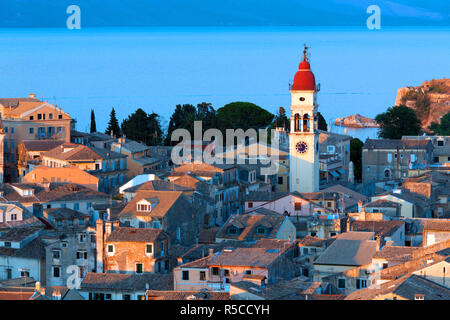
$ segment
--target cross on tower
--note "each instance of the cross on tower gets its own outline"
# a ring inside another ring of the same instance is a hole
[[[304,46],[303,55],[303,59],[304,61],[308,61],[310,56],[309,51],[308,53],[308,49],[312,48],[310,47],[308,47],[305,42]]]

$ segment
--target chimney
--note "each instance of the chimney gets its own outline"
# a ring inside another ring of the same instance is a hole
[[[29,96],[29,98],[35,99],[36,98],[36,94],[32,93],[30,93]]]
[[[42,182],[41,184],[43,188],[47,191],[50,191],[50,182]]]
[[[376,250],[379,251],[382,249],[381,244],[381,237],[378,235],[375,236],[376,246]]]
[[[105,239],[112,233],[113,227],[113,223],[110,221],[106,221],[105,224],[105,234],[104,232]]]
[[[358,202],[358,212],[361,212],[363,208],[363,202],[364,201],[360,200]]]
[[[40,283],[38,280],[35,284],[35,290],[36,292],[40,292],[41,288]]]
[[[98,219],[96,223],[96,241],[97,255],[96,259],[97,273],[103,273],[104,250],[104,223],[102,219]]]
[[[52,296],[53,300],[61,300],[61,293],[59,289],[54,289]]]
[[[208,252],[210,256],[213,255],[214,255],[214,249],[213,248],[209,248]]]

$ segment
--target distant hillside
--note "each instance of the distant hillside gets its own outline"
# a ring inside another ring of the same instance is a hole
[[[131,26],[356,26],[365,27],[368,15],[366,11],[367,7],[376,3],[381,9],[383,26],[450,26],[450,18],[448,13],[450,9],[448,0],[435,0],[431,1],[415,0],[327,0],[315,1],[293,0],[130,0],[0,0],[0,27],[65,27],[67,18],[66,9],[69,5],[76,4],[81,8],[83,27]]]
[[[445,78],[436,80],[426,81],[421,85],[416,87],[404,87],[397,90],[396,105],[405,105],[414,109],[421,121],[422,127],[426,132],[428,127],[433,122],[440,123],[441,118],[450,111],[450,79]]]

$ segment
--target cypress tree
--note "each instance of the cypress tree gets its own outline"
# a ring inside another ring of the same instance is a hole
[[[115,111],[113,107],[112,110],[110,114],[110,121],[109,119],[107,130],[106,128],[105,133],[110,135],[111,133],[112,132],[114,136],[118,137],[121,136],[121,131],[118,120],[117,119]]]
[[[97,131],[96,127],[95,114],[93,108],[91,111],[91,118],[90,129],[90,133],[96,132]]]

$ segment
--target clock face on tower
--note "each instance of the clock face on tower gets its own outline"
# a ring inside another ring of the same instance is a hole
[[[296,144],[296,148],[297,152],[302,154],[307,152],[306,151],[308,150],[308,146],[306,142],[301,141]]]

